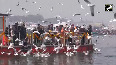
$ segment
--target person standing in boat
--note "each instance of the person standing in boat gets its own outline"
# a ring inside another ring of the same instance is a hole
[[[6,27],[5,30],[5,36],[8,37],[8,27]]]
[[[79,31],[82,35],[81,41],[81,45],[84,45],[85,43],[85,36],[86,30],[84,26],[85,25],[81,26],[81,29],[80,27]]]
[[[44,27],[41,25],[40,25],[38,30],[39,34],[37,34],[40,39],[38,40],[39,46],[42,42],[42,35],[44,32]]]
[[[33,30],[34,36],[33,35],[34,40],[34,44],[37,45],[38,41],[38,38],[37,37],[39,32],[37,31],[36,26]]]
[[[90,43],[92,32],[92,26],[90,24],[87,30],[88,36],[88,45]]]
[[[88,31],[89,36],[93,35],[92,34],[92,26],[90,25],[89,24]]]
[[[3,45],[8,45],[8,27],[6,27],[5,30],[5,37],[4,38]]]
[[[22,23],[21,26],[17,27],[19,28],[20,38],[20,40],[24,40],[26,37],[26,30],[25,23]]]

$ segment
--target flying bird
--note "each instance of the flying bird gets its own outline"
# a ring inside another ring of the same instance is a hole
[[[41,5],[39,8],[40,11],[41,7]]]
[[[28,0],[25,1],[28,2]]]
[[[37,2],[31,2],[35,4]]]
[[[13,10],[9,9],[9,13],[10,12]]]
[[[101,12],[96,12],[99,13]]]
[[[81,7],[83,9],[85,9],[82,4]]]
[[[111,6],[107,8],[107,11],[109,11],[109,9],[110,9],[114,6],[110,5]]]
[[[92,3],[88,0],[84,0],[87,4],[91,4]]]
[[[23,8],[22,8],[23,11],[27,9]]]
[[[86,13],[85,16],[86,16],[91,13]]]
[[[79,5],[80,3],[80,1],[78,0]]]
[[[51,9],[51,13],[53,10],[53,6]]]
[[[94,16],[94,9],[95,5],[92,5],[90,6],[91,16]]]
[[[19,1],[18,4],[15,6],[19,6]]]
[[[26,13],[29,13],[29,11],[26,11]]]
[[[58,3],[59,5],[63,5],[63,3]]]
[[[80,14],[73,14],[73,16],[82,15]]]

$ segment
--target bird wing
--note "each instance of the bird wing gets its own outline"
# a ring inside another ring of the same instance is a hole
[[[87,4],[91,4],[92,3],[88,0],[84,0]]]

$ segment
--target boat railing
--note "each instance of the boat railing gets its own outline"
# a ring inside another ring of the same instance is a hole
[[[44,43],[44,41],[46,39],[46,37],[49,37],[50,39],[55,39],[55,37],[59,37],[60,40],[61,40],[60,44],[66,45],[67,43],[70,43],[69,41],[67,41],[69,39],[70,36],[72,39],[71,45],[73,42],[74,44],[86,45],[86,44],[92,44],[91,38],[90,39],[88,39],[88,33],[87,32],[64,32],[64,33],[58,33],[58,32],[49,32],[49,33],[45,33],[40,36],[37,35],[36,33],[27,34],[27,37],[28,37],[28,41],[30,44],[34,44],[37,43],[37,44],[41,44]],[[58,43],[58,41],[54,41],[54,40],[52,40],[52,43]],[[4,33],[0,34],[0,37],[5,34]],[[84,43],[83,44],[81,44],[83,39],[84,39]],[[36,42],[34,42],[35,37],[36,38]],[[38,40],[42,42],[37,42]],[[9,40],[6,41],[9,43]],[[83,37],[85,37],[83,38]],[[6,38],[6,37],[5,37]],[[54,42],[53,41],[54,41]]]

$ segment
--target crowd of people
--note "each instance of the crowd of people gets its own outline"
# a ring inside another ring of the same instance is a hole
[[[59,25],[54,27],[54,24],[51,24],[47,26],[43,26],[40,24],[39,23],[37,27],[36,27],[32,30],[31,30],[33,33],[30,38],[32,38],[31,40],[32,42],[30,43],[34,43],[36,45],[41,45],[42,43],[50,45],[57,44],[55,45],[62,44],[76,44],[72,42],[73,38],[71,37],[75,36],[76,31],[78,33],[85,33],[89,35],[90,37],[92,34],[91,35],[92,31],[92,27],[90,24],[86,30],[85,25],[81,26],[74,26],[74,24],[68,25],[69,24],[63,25]],[[29,42],[28,43],[29,37],[27,35],[28,32],[26,30],[25,23],[23,23],[20,25],[17,23],[16,22],[14,26],[13,24],[11,29],[10,24],[7,28],[6,26],[5,32],[5,36],[8,38],[10,37],[12,41],[9,42],[11,42],[15,44],[15,45],[19,45],[16,41],[18,40],[23,41],[24,41],[24,42],[26,46]],[[81,43],[79,44],[83,45],[87,42],[85,42],[86,36],[87,35],[83,35],[81,38]],[[89,42],[88,40],[87,44]],[[76,41],[75,39],[74,41]]]
[[[92,27],[90,24],[87,29],[86,29],[84,25],[82,26],[74,26],[74,24],[70,25],[66,24],[64,27],[64,25],[54,26],[56,27],[52,26],[55,24],[51,24],[46,27],[43,26],[39,24],[37,25],[39,26],[32,31],[37,35],[33,35],[36,36],[34,38],[34,42],[35,44],[38,43],[36,44],[40,43],[41,45],[42,42],[47,44],[50,45],[57,44],[58,46],[58,43],[65,44],[76,44],[72,42],[72,38],[73,40],[72,36],[75,36],[76,31],[78,33],[83,33],[79,35],[81,35],[85,33],[89,35],[90,37],[92,32]],[[83,37],[82,35],[81,42],[80,44],[84,45],[85,43],[89,44],[87,43],[91,41],[88,40],[88,42],[85,42],[86,37],[85,39],[86,35],[84,35]],[[59,40],[61,41],[56,41]],[[45,35],[44,33],[45,33],[46,33]],[[43,37],[43,33],[44,35]],[[34,32],[35,31],[37,32]],[[40,39],[41,38],[43,39]]]

